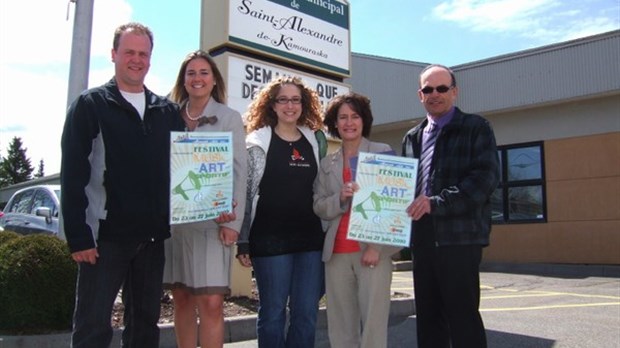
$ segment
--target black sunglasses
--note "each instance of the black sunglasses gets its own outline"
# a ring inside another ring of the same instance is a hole
[[[448,92],[453,86],[440,85],[440,86],[435,87],[427,86],[419,90],[424,94],[431,94],[435,90],[439,93],[443,93],[441,94]]]

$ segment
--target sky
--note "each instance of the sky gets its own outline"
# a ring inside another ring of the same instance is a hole
[[[620,0],[446,0],[442,1],[380,0],[349,0],[351,48],[353,52],[424,63],[437,63],[452,66],[620,29]],[[40,160],[44,160],[44,171],[47,176],[60,171],[60,140],[67,107],[68,80],[75,5],[68,0],[39,0],[15,1],[1,0],[0,5],[0,156],[5,157],[12,137],[20,137],[36,173]],[[151,0],[95,0],[91,47],[89,87],[101,85],[111,79],[114,70],[110,52],[113,32],[118,25],[131,21],[143,22],[154,31],[154,47],[150,71],[146,79],[147,87],[159,94],[168,94],[173,84],[180,64],[186,54],[199,48],[201,1],[195,0],[155,1]]]

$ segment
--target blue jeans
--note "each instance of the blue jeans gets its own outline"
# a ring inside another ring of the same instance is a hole
[[[98,247],[99,258],[95,264],[79,263],[76,302],[73,323],[73,329],[71,347],[76,348],[89,347],[87,348],[109,347],[112,339],[111,315],[114,302],[121,286],[123,286],[123,300],[125,307],[124,322],[125,328],[122,335],[122,347],[159,347],[159,330],[157,323],[159,319],[164,259],[163,241],[152,242],[119,244],[110,242],[100,241]]]
[[[324,285],[324,270],[320,251],[315,251],[264,257],[253,257],[252,261],[259,294],[259,304],[257,324],[258,347],[271,348],[293,348],[314,347],[317,316],[318,310],[318,303],[323,293]],[[285,334],[287,301],[289,310],[290,319],[287,333]]]

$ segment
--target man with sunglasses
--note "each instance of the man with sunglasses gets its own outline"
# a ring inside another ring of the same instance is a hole
[[[479,269],[483,247],[488,245],[491,223],[491,211],[490,198],[499,182],[499,162],[494,134],[489,122],[478,115],[464,113],[454,105],[459,90],[453,73],[448,67],[434,64],[425,68],[420,75],[418,95],[427,112],[426,119],[407,133],[403,140],[402,155],[419,159],[418,179],[416,185],[416,198],[406,210],[413,220],[411,242],[414,270],[414,287],[416,302],[416,318],[418,347],[468,347],[486,347],[486,335],[479,309],[480,294]]]

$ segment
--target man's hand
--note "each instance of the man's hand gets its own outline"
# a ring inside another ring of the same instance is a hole
[[[89,249],[76,252],[72,253],[71,255],[74,261],[78,263],[84,262],[85,263],[89,263],[93,265],[96,264],[96,261],[99,256],[99,255],[96,248],[91,248],[93,249]]]
[[[406,210],[407,214],[415,221],[419,220],[421,218],[426,214],[430,214],[431,210],[430,198],[424,195],[419,195],[409,206]]]

